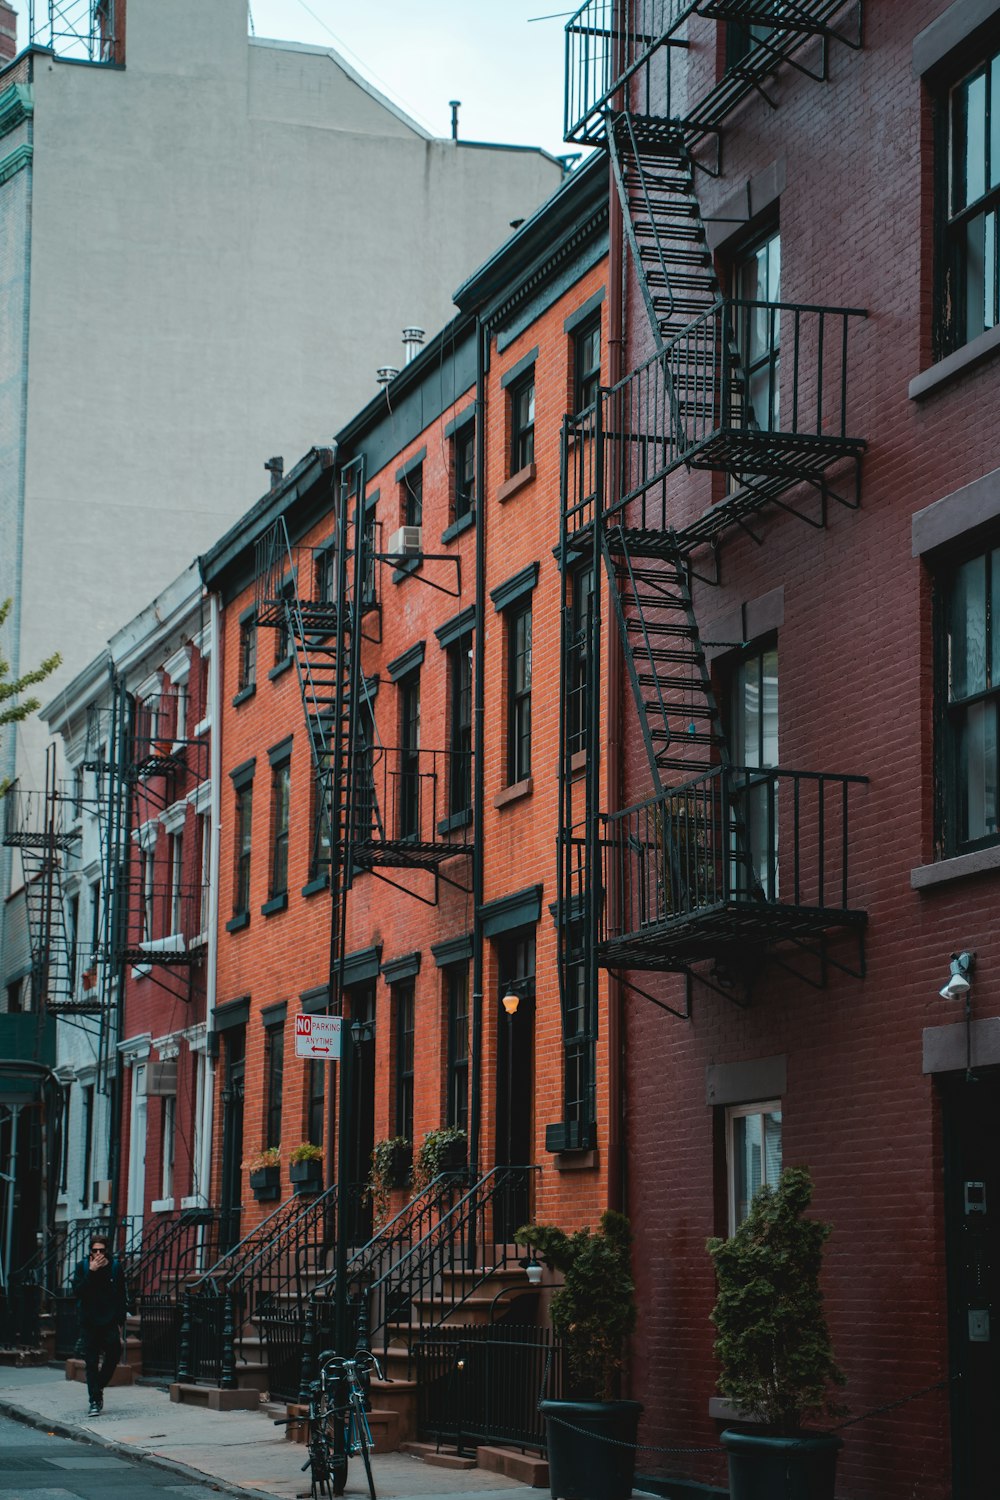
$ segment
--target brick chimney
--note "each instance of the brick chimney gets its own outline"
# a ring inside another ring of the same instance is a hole
[[[16,33],[16,12],[6,0],[0,0],[0,65],[12,59],[15,55],[17,50]]]

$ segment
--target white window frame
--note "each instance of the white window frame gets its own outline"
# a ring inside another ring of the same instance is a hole
[[[763,1101],[754,1101],[744,1104],[728,1106],[726,1110],[726,1149],[727,1195],[729,1234],[733,1235],[738,1225],[736,1197],[736,1156],[734,1123],[737,1119],[775,1114],[782,1120],[782,1102],[780,1098]],[[766,1157],[762,1155],[761,1185],[776,1186],[766,1178]]]

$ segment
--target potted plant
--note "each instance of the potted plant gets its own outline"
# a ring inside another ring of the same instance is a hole
[[[257,1202],[271,1201],[278,1198],[280,1191],[280,1148],[275,1146],[264,1149],[243,1163],[244,1168],[249,1174],[249,1184]]]
[[[635,1290],[630,1261],[631,1233],[628,1219],[615,1211],[604,1212],[597,1232],[584,1228],[571,1235],[556,1227],[530,1223],[515,1232],[516,1243],[530,1247],[565,1278],[551,1301],[551,1327],[562,1342],[566,1364],[565,1399],[541,1401],[540,1408],[546,1418],[551,1495],[573,1500],[626,1500],[631,1495],[638,1421],[643,1408],[639,1401],[618,1400],[626,1339],[636,1323]]]
[[[754,1198],[746,1218],[729,1239],[711,1238],[707,1247],[715,1265],[719,1294],[711,1317],[717,1331],[715,1350],[722,1366],[717,1388],[748,1420],[762,1425],[759,1431],[724,1431],[720,1438],[728,1451],[731,1500],[833,1500],[836,1459],[841,1440],[832,1434],[802,1428],[805,1417],[839,1414],[830,1394],[845,1379],[834,1358],[819,1285],[823,1246],[832,1229],[827,1223],[804,1217],[812,1198],[813,1184],[806,1168],[786,1168],[775,1188],[762,1187]]]
[[[309,1196],[317,1194],[322,1186],[323,1152],[320,1146],[307,1142],[303,1142],[292,1149],[289,1155],[289,1179],[296,1195]]]
[[[451,1127],[442,1127],[425,1133],[414,1162],[412,1175],[414,1192],[418,1193],[442,1173],[464,1171],[467,1159],[467,1133],[463,1130]]]
[[[405,1187],[408,1183],[412,1159],[412,1146],[410,1141],[401,1135],[376,1142],[372,1152],[366,1194],[372,1206],[374,1227],[379,1228],[389,1217],[392,1190]]]

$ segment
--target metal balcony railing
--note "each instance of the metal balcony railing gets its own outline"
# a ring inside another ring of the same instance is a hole
[[[865,913],[852,904],[849,812],[852,789],[865,785],[867,778],[781,769],[721,767],[635,806],[601,817],[603,903],[600,910],[598,939],[602,964],[667,970],[716,956],[724,946],[745,942],[767,945],[791,938],[807,938],[832,928],[864,925]]]
[[[732,492],[712,508],[712,520],[692,526],[692,535],[719,530],[799,481],[820,482],[827,468],[845,459],[859,460],[867,443],[850,430],[850,330],[864,310],[787,303],[723,299],[668,342],[660,352],[600,396],[599,402],[565,423],[564,478],[568,534],[585,529],[594,517],[654,533],[677,527],[682,547],[685,540],[667,481],[681,466],[719,471],[738,477]]]
[[[113,960],[138,965],[184,966],[201,961],[207,939],[207,888],[201,881],[185,878],[181,881],[145,881],[141,872],[131,876],[125,889],[126,899],[123,929],[120,941],[114,944]]]
[[[356,770],[353,833],[353,851],[356,864],[365,867],[388,865],[407,867],[431,867],[472,848],[472,753],[377,746],[363,752]]]
[[[67,850],[80,838],[79,809],[74,806],[70,789],[59,791],[54,798],[49,792],[23,790],[18,781],[14,781],[3,795],[2,841],[5,846],[44,851],[50,849]]]
[[[691,0],[589,0],[567,21],[564,132],[567,141],[594,143],[604,135],[605,111],[613,95],[642,68],[648,65],[665,42],[674,36],[687,16],[696,8]]]

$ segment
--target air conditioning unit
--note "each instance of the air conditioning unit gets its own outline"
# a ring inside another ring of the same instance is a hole
[[[178,1070],[176,1058],[167,1060],[148,1063],[145,1073],[145,1092],[147,1096],[156,1097],[175,1096],[177,1092],[177,1080]]]
[[[546,1151],[555,1154],[573,1151],[585,1151],[594,1149],[596,1145],[596,1123],[592,1121],[572,1121],[547,1125],[545,1141]]]
[[[111,1204],[111,1191],[112,1185],[110,1179],[104,1179],[100,1180],[94,1180],[92,1186],[92,1198],[94,1203],[99,1205],[106,1206]]]
[[[418,556],[422,550],[422,527],[412,525],[404,525],[390,536],[388,544],[388,552],[391,556],[406,557]]]

